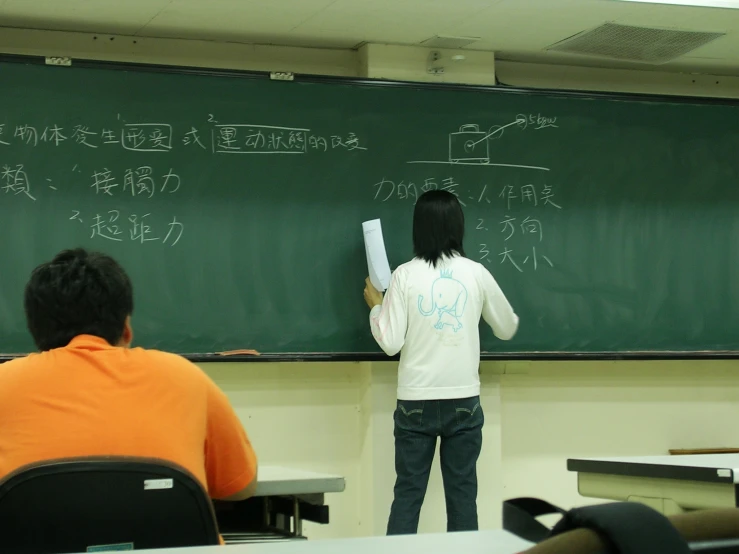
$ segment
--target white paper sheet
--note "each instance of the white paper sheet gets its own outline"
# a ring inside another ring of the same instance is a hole
[[[384,243],[380,218],[375,220],[367,221],[362,223],[370,281],[377,290],[382,292],[386,291],[390,284],[391,274]]]

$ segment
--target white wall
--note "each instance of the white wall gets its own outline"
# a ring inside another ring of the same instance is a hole
[[[499,527],[501,498],[532,494],[566,506],[591,502],[577,496],[575,478],[565,470],[565,460],[572,456],[665,454],[668,448],[723,446],[739,446],[739,362],[536,362],[530,363],[482,364],[482,402],[487,421],[480,465],[480,519],[482,528]],[[311,538],[383,534],[392,494],[393,472],[392,413],[394,405],[395,364],[344,363],[340,364],[212,364],[203,367],[228,394],[252,438],[262,462],[342,474],[347,478],[347,492],[329,497],[332,523],[328,527],[306,526]],[[0,28],[0,52],[184,65],[417,80],[430,79],[426,71],[427,56],[423,49],[382,46],[346,51],[266,47],[191,41],[144,39],[33,31]],[[447,82],[494,83],[495,73],[503,83],[515,86],[739,97],[739,79],[628,71],[617,71],[498,62],[489,54],[476,54],[450,67],[441,78]],[[422,533],[445,529],[443,493],[437,465],[433,474],[421,523]]]
[[[206,371],[229,397],[248,433],[262,464],[279,465],[346,476],[347,485],[346,492],[330,497],[332,526],[314,529],[306,524],[306,532],[310,536],[351,537],[360,532],[359,509],[362,498],[360,491],[360,461],[363,450],[363,438],[359,431],[361,418],[360,407],[362,363],[312,364],[255,363],[251,364],[220,363],[203,366]]]
[[[739,363],[732,361],[649,362],[510,363],[502,380],[503,462],[504,493],[506,497],[536,495],[567,506],[590,502],[577,495],[575,476],[565,470],[565,460],[569,457],[648,455],[667,455],[669,449],[681,448],[736,447],[739,441]]]

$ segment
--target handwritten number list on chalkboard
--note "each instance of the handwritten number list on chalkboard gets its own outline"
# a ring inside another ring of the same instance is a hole
[[[473,179],[462,182],[451,176],[440,179],[427,175],[432,172],[427,169],[425,175],[422,171],[414,173],[417,177],[407,181],[384,178],[375,184],[373,200],[380,203],[393,202],[415,203],[420,195],[429,190],[446,190],[456,195],[465,209],[468,219],[474,214],[475,224],[471,239],[476,243],[475,248],[467,254],[496,271],[498,264],[509,264],[520,272],[527,268],[535,271],[544,266],[554,267],[554,262],[546,255],[545,234],[540,214],[547,209],[563,210],[556,200],[554,187],[545,181],[540,185],[525,181],[515,185],[498,181],[494,172],[480,175]],[[448,166],[448,174],[454,174],[456,166],[489,167],[493,169],[502,167],[518,169],[518,173],[542,172],[548,175],[551,168],[507,163],[491,162],[490,145],[491,141],[504,140],[506,133],[540,132],[559,128],[556,117],[547,117],[540,114],[518,114],[513,122],[503,125],[496,125],[483,132],[477,124],[463,124],[458,132],[449,133],[449,160],[410,161],[406,163],[433,167]],[[519,235],[528,239],[514,250],[509,241]]]

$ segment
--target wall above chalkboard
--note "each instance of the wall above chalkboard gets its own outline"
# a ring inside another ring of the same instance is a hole
[[[410,258],[413,203],[424,190],[442,188],[455,192],[464,204],[467,218],[466,251],[494,274],[522,319],[519,335],[510,343],[497,342],[488,328],[481,328],[483,349],[492,357],[731,356],[739,349],[739,257],[739,106],[730,102],[590,95],[308,78],[277,82],[262,75],[238,75],[72,63],[70,68],[25,63],[0,63],[0,299],[0,354],[32,350],[22,311],[22,289],[32,268],[64,248],[82,246],[105,251],[120,260],[133,278],[135,293],[134,325],[138,344],[196,356],[238,349],[257,349],[267,359],[318,358],[365,359],[380,355],[369,331],[362,291],[366,271],[361,222],[380,217],[392,267]]]

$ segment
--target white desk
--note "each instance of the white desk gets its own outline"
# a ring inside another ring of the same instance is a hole
[[[452,552],[467,554],[516,554],[529,548],[532,544],[504,531],[491,531],[386,537],[308,541],[209,547],[139,551],[154,554],[345,554],[349,552],[353,554],[404,554],[420,552],[424,554],[448,554]]]
[[[339,493],[345,491],[345,479],[340,476],[317,473],[307,471],[271,466],[259,467],[258,482],[256,496],[293,496],[332,493]]]
[[[339,493],[345,491],[345,479],[341,476],[273,466],[263,466],[259,468],[257,489],[254,498],[246,501],[243,506],[237,506],[232,503],[216,503],[216,514],[222,529],[222,534],[227,544],[248,543],[303,538],[303,521],[308,520],[328,523],[328,509],[325,505],[325,493]],[[249,528],[254,522],[256,514],[267,530],[255,532]],[[258,515],[251,508],[257,500],[260,504]],[[223,524],[228,521],[226,531]]]
[[[739,479],[739,454],[715,454],[711,455],[695,455],[580,459],[569,459],[566,464],[569,471],[577,472],[579,493],[586,497],[625,501],[634,501],[644,503],[666,515],[692,510],[739,506],[737,499]]]

